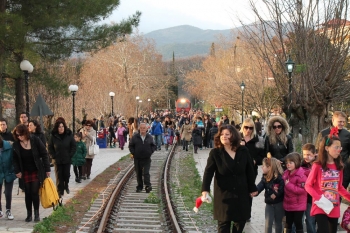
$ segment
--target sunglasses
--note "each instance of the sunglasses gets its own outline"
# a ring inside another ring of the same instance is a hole
[[[244,126],[244,129],[246,130],[250,129],[248,130],[254,130],[254,127]]]
[[[23,134],[16,134],[17,137],[23,136]]]
[[[276,128],[281,129],[282,127],[282,125],[275,125],[274,124],[273,129],[278,129]]]

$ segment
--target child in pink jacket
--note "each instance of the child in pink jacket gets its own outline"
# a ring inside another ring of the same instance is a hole
[[[347,233],[350,233],[350,205],[345,212],[344,212],[341,224],[341,227],[347,231]]]
[[[311,210],[311,216],[315,216],[319,233],[332,233],[337,232],[338,219],[340,216],[340,196],[344,197],[346,200],[350,201],[350,195],[342,185],[343,179],[343,165],[340,153],[342,149],[340,140],[337,136],[338,132],[338,128],[333,128],[330,133],[330,135],[325,136],[319,144],[318,159],[313,165],[305,186],[306,190],[312,197],[313,202]]]
[[[285,183],[284,190],[284,196],[283,205],[285,212],[286,220],[284,232],[289,233],[292,231],[292,226],[294,222],[296,229],[296,233],[303,233],[303,225],[302,221],[303,215],[307,205],[307,193],[304,187],[307,178],[305,174],[304,170],[301,166],[301,155],[295,152],[288,154],[285,158],[285,162],[287,169],[284,173],[282,177]]]

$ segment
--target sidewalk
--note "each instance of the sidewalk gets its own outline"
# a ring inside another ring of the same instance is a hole
[[[76,194],[80,190],[88,184],[92,180],[98,175],[111,165],[118,161],[122,157],[129,154],[128,145],[126,145],[123,151],[118,148],[112,148],[100,149],[100,153],[96,156],[93,161],[91,179],[87,180],[82,180],[82,183],[75,183],[75,176],[73,170],[73,166],[71,166],[71,174],[69,184],[70,194],[64,194],[63,199],[64,204]],[[15,180],[12,196],[12,206],[11,211],[14,216],[14,220],[8,220],[4,215],[0,220],[0,233],[5,232],[32,232],[33,227],[36,223],[34,221],[27,223],[23,220],[26,218],[26,212],[24,196],[24,192],[20,191],[18,196],[17,194],[18,186],[18,182],[19,181]],[[47,209],[43,209],[40,204],[40,216],[41,220],[44,218],[49,216],[53,212],[52,208]],[[2,203],[3,211],[5,208],[5,198],[3,193],[2,195]],[[51,168],[51,177],[55,183],[54,168]]]
[[[265,222],[265,209],[264,196],[264,192],[262,192],[256,197],[254,197],[253,202],[251,218],[251,222],[247,222],[245,226],[244,231],[246,233],[260,233],[264,232]],[[211,149],[207,149],[199,150],[198,148],[198,154],[193,154],[194,156],[195,161],[197,162],[196,166],[201,177],[203,177],[204,170],[206,165],[208,156]],[[261,166],[259,166],[258,171],[258,175],[256,179],[256,183],[257,185],[260,181],[262,176]],[[342,203],[341,206],[341,214],[346,210],[348,206]],[[343,229],[339,227],[338,229],[342,229],[337,231],[337,232],[342,233],[347,233]],[[304,230],[306,233],[306,229],[304,226]],[[212,182],[212,186],[213,184],[215,182]]]

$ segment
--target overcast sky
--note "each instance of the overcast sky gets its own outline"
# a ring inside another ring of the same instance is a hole
[[[145,33],[156,30],[181,25],[190,25],[198,27],[202,29],[229,29],[238,26],[240,26],[236,16],[240,14],[243,17],[247,17],[250,13],[247,0],[120,0],[120,5],[105,22],[118,22],[122,19],[134,14],[137,10],[142,12],[139,28],[140,32]]]

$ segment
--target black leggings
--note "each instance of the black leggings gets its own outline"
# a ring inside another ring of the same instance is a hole
[[[316,214],[315,217],[317,225],[318,231],[316,232],[321,233],[336,233],[337,231],[338,218],[331,218],[324,214]]]
[[[11,209],[12,195],[13,185],[14,181],[10,182],[9,183],[4,180],[4,182],[3,182],[5,190],[4,190],[6,202],[6,209]],[[0,211],[2,211],[1,201],[2,187],[3,186],[1,183],[0,188]]]
[[[293,222],[295,224],[296,230],[302,230],[303,228],[302,219],[304,212],[305,211],[285,211],[286,221],[285,228],[290,229],[292,229]]]
[[[76,178],[80,178],[82,175],[82,166],[78,166],[74,165],[73,168]]]
[[[25,183],[25,200],[26,208],[28,211],[32,211],[32,204],[34,208],[34,210],[39,210],[39,181],[36,181],[34,182]]]
[[[245,226],[246,221],[236,222],[233,223],[232,232],[231,229],[231,221],[218,221],[218,233],[242,233]]]

